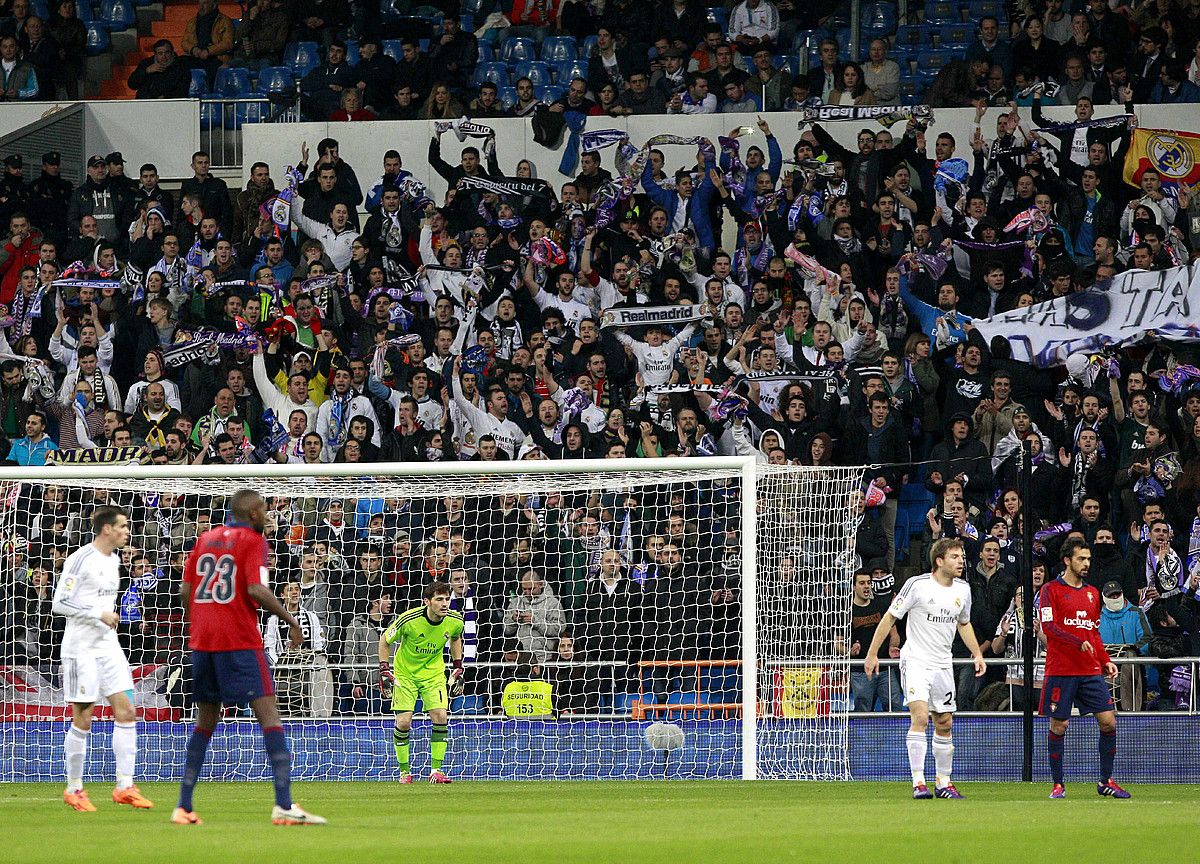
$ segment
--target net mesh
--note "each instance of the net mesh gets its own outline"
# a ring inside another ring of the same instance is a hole
[[[267,499],[271,584],[304,625],[304,646],[288,649],[286,627],[264,615],[261,629],[295,756],[295,777],[314,779],[390,779],[399,775],[391,740],[390,702],[379,689],[377,638],[397,614],[420,604],[423,587],[437,578],[453,585],[452,605],[465,616],[466,692],[453,702],[447,769],[465,779],[737,777],[743,773],[743,546],[753,549],[757,592],[757,738],[760,776],[828,779],[848,776],[845,719],[849,669],[831,647],[849,627],[848,590],[857,470],[758,467],[754,534],[743,544],[741,469],[689,466],[670,471],[345,477],[109,477],[89,481],[23,473],[21,482],[0,483],[0,609],[0,730],[4,780],[58,780],[65,718],[58,648],[65,620],[51,613],[53,588],[66,556],[90,540],[89,515],[98,504],[117,504],[129,514],[132,531],[123,558],[118,635],[135,673],[135,700],[142,720],[138,774],[146,779],[176,780],[192,706],[186,631],[178,590],[186,557],[197,535],[227,519],[226,497],[251,486]],[[246,706],[230,706],[205,776],[216,780],[269,777]],[[418,704],[412,747],[414,772],[427,768],[429,725]],[[102,722],[92,742],[89,778],[111,774]]]

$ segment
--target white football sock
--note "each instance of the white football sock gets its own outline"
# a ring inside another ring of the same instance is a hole
[[[943,788],[951,782],[951,777],[954,749],[952,736],[942,737],[935,732],[933,736],[932,745],[936,769],[936,787]]]
[[[137,752],[137,739],[136,722],[123,723],[115,722],[113,731],[112,742],[116,766],[117,788],[124,789],[133,785],[133,777]]]
[[[82,780],[83,770],[87,753],[89,731],[80,729],[72,724],[69,728],[64,741],[64,749],[68,791],[73,792],[81,791],[83,787]]]
[[[928,745],[925,733],[915,731],[910,729],[906,738],[911,773],[914,786],[925,783],[924,769]]]

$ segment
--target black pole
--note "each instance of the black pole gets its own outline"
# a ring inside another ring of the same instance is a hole
[[[1022,519],[1022,562],[1024,609],[1019,612],[1023,617],[1023,689],[1024,695],[1022,780],[1029,783],[1033,781],[1033,723],[1034,665],[1036,641],[1033,613],[1034,604],[1033,589],[1033,545],[1034,529],[1030,505],[1032,493],[1032,447],[1030,438],[1022,442],[1019,479],[1019,492],[1022,504],[1020,512]]]

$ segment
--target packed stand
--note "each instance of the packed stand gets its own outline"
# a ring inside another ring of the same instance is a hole
[[[1184,90],[1160,22],[1147,24],[1136,43],[1120,31],[1130,19],[1096,2],[1070,22],[1074,47],[1054,48],[1064,13],[1053,5],[1010,44],[987,17],[969,55],[981,128],[968,141],[926,136],[919,122],[862,130],[849,150],[816,124],[783,146],[766,122],[715,142],[659,135],[649,143],[594,139],[619,153],[616,178],[586,146],[575,178],[553,188],[532,161],[505,159],[485,122],[508,111],[486,87],[472,89],[463,54],[453,70],[412,49],[395,90],[345,74],[340,32],[328,33],[326,73],[340,81],[304,93],[311,112],[377,110],[380,96],[342,105],[346,89],[398,97],[380,115],[445,119],[429,143],[428,162],[452,188],[438,207],[391,150],[374,166],[346,164],[333,138],[299,150],[295,177],[272,178],[266,163],[254,163],[246,189],[232,193],[198,153],[178,195],[161,190],[153,164],[127,177],[122,153],[92,157],[79,190],[60,178],[58,153],[48,153],[33,185],[7,160],[0,301],[7,305],[0,424],[10,464],[39,466],[53,461],[182,464],[419,462],[750,454],[765,462],[884,466],[865,479],[854,591],[856,638],[839,647],[860,660],[869,621],[935,538],[959,535],[968,546],[974,629],[994,657],[1023,652],[1018,580],[1024,519],[1034,520],[1036,579],[1055,578],[1059,545],[1077,533],[1094,545],[1090,581],[1104,593],[1111,644],[1162,658],[1197,654],[1200,538],[1195,476],[1200,462],[1200,392],[1187,374],[1188,345],[1162,343],[1044,370],[1013,359],[1007,339],[983,340],[972,321],[1086,289],[1127,269],[1160,270],[1191,260],[1200,240],[1200,199],[1143,168],[1132,187],[1121,179],[1132,123],[1034,133],[1011,107],[1028,99],[1038,126],[1042,107],[1065,100],[1086,123],[1095,105]],[[606,18],[577,2],[559,10],[562,27],[594,27],[601,56],[548,107],[520,80],[517,103],[565,123],[596,112],[596,70],[629,69],[617,102],[660,92],[667,113],[701,113],[720,104],[707,79],[762,59],[763,35],[713,32],[697,17],[694,41],[662,46],[662,67],[640,66],[632,37],[657,32],[652,6],[613,3]],[[821,65],[777,92],[850,104],[877,70],[839,63],[837,43],[819,46]],[[1126,686],[1130,707],[1184,705],[1187,677],[1167,663]],[[620,506],[589,503],[562,534],[572,539],[622,536]],[[983,681],[959,680],[960,707],[971,708],[977,691],[1006,703],[1017,663]],[[697,521],[695,550],[736,547],[724,515]],[[1028,441],[1035,456],[1031,502],[1017,493],[1017,453]],[[427,530],[381,528],[383,538],[415,544],[405,556],[429,557]],[[623,567],[665,563],[641,541],[616,548]],[[28,571],[53,568],[58,547],[29,537]],[[520,573],[506,573],[495,596],[531,599]],[[890,700],[863,677],[855,691],[863,711]],[[737,580],[732,577],[704,601],[737,605]],[[555,25],[508,23],[536,41]],[[1190,12],[1167,10],[1181,41]],[[449,131],[475,142],[448,153]],[[556,597],[565,592],[562,575],[543,580]],[[753,86],[720,90],[739,104]],[[318,542],[302,531],[299,562]]]

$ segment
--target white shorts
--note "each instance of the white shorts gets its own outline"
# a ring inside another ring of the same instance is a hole
[[[952,713],[957,710],[955,680],[952,666],[929,666],[910,660],[901,659],[899,664],[902,690],[906,707],[916,701],[927,702],[932,713]]]
[[[68,703],[95,704],[103,697],[125,692],[132,696],[134,685],[129,664],[123,653],[118,651],[104,654],[62,659],[64,700]]]

